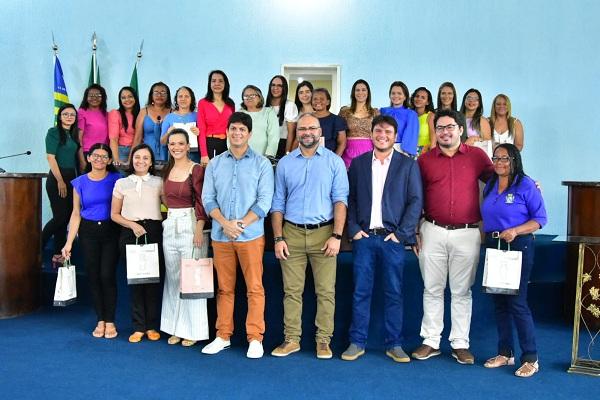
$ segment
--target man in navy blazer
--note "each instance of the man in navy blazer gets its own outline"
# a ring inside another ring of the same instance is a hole
[[[416,228],[421,215],[423,200],[421,177],[417,163],[411,158],[393,149],[397,133],[397,124],[394,118],[387,116],[379,116],[372,119],[372,139],[374,150],[353,159],[349,172],[350,192],[348,202],[348,236],[353,238],[353,272],[354,276],[353,315],[349,335],[351,344],[342,355],[342,359],[352,361],[363,355],[365,351],[370,317],[370,307],[376,267],[382,269],[385,304],[384,315],[386,355],[398,362],[410,362],[409,358],[402,348],[403,302],[402,290],[404,261],[406,254],[405,245],[412,246],[416,244]]]

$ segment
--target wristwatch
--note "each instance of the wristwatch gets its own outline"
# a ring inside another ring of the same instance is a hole
[[[245,229],[245,224],[242,222],[237,222],[237,226],[242,229]]]
[[[331,234],[331,237],[336,238],[334,239],[340,240],[342,239],[342,235],[338,234],[334,232],[334,233]]]
[[[277,236],[279,237],[274,237],[274,243],[277,244],[278,242],[285,241],[285,238],[282,236]]]

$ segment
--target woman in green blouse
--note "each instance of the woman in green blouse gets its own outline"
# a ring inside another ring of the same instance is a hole
[[[61,254],[61,249],[65,245],[68,222],[73,208],[73,189],[70,181],[76,177],[77,165],[77,152],[80,146],[78,140],[79,130],[77,126],[77,110],[72,104],[65,104],[58,110],[56,125],[48,130],[45,141],[46,147],[47,159],[50,169],[46,183],[46,190],[50,203],[53,217],[44,226],[42,234],[43,248],[50,238],[54,237],[54,254],[52,259],[53,263],[60,263],[64,261]]]

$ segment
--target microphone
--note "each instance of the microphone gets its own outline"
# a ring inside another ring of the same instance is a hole
[[[21,153],[4,156],[1,156],[0,159],[2,159],[14,157],[24,155],[30,155],[32,154],[31,151],[28,150],[28,151]]]
[[[23,153],[14,154],[5,156],[1,156],[0,159],[2,159],[14,157],[25,155],[31,155],[31,151],[27,150],[29,151],[27,151]],[[5,173],[7,172],[2,168],[0,168],[0,174]]]

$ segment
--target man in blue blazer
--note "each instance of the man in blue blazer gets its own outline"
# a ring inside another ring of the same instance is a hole
[[[348,202],[348,236],[353,238],[353,272],[354,276],[353,315],[349,335],[351,344],[342,355],[342,359],[352,361],[363,355],[365,351],[370,317],[370,308],[375,272],[375,268],[381,268],[384,281],[385,304],[384,315],[386,355],[398,362],[410,362],[409,358],[402,348],[403,304],[403,296],[402,292],[404,260],[406,254],[405,245],[412,246],[416,244],[416,227],[421,215],[423,199],[421,178],[417,164],[413,159],[394,150],[393,146],[397,135],[397,124],[394,118],[387,116],[379,116],[372,119],[372,141],[375,149],[358,157],[353,160],[349,170],[350,192]]]

